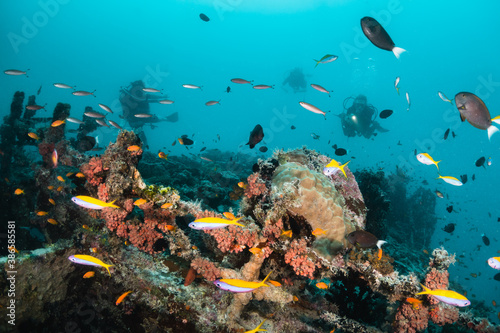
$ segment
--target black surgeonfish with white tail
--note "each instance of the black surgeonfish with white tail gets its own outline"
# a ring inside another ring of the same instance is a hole
[[[381,49],[393,52],[398,60],[401,54],[407,50],[396,46],[389,35],[379,22],[373,18],[368,16],[361,19],[361,25],[363,32],[368,39],[376,46]]]
[[[249,142],[246,144],[250,146],[250,149],[254,148],[256,144],[258,144],[263,139],[264,135],[262,126],[259,124],[255,126],[255,127],[250,133]]]
[[[459,112],[462,122],[467,119],[470,124],[475,127],[483,130],[487,130],[489,138],[500,129],[491,124],[493,123],[500,124],[500,115],[492,119],[488,109],[483,101],[479,97],[472,93],[464,92],[460,92],[455,95],[455,103]]]

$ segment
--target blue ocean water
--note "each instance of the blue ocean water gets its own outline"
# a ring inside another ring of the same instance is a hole
[[[394,173],[396,166],[404,169],[416,189],[425,179],[430,189],[438,189],[449,197],[438,201],[435,214],[441,219],[433,237],[433,248],[442,243],[449,252],[466,255],[450,271],[450,280],[457,281],[465,287],[472,302],[499,300],[498,281],[493,280],[494,271],[485,262],[499,251],[499,197],[500,133],[488,140],[487,133],[460,121],[456,107],[441,100],[436,93],[442,90],[450,100],[459,91],[472,92],[481,97],[494,117],[500,114],[500,67],[497,62],[500,45],[496,33],[500,27],[497,17],[500,7],[497,1],[486,1],[476,4],[466,1],[443,2],[423,1],[247,1],[240,0],[120,2],[49,0],[34,2],[4,2],[1,7],[0,69],[29,69],[29,77],[0,75],[0,116],[7,115],[13,94],[19,90],[34,95],[42,85],[37,104],[47,104],[47,117],[57,102],[70,103],[72,117],[81,117],[86,105],[98,109],[97,102],[109,105],[116,113],[109,118],[122,124],[118,90],[136,80],[143,80],[147,86],[163,90],[175,103],[171,105],[151,105],[151,112],[160,116],[179,112],[178,123],[160,123],[156,129],[145,128],[152,152],[165,148],[173,155],[186,153],[185,147],[170,144],[183,134],[193,135],[197,146],[249,153],[268,158],[275,149],[305,146],[333,157],[332,143],[347,149],[349,154],[338,159],[344,163],[351,159],[350,169],[377,168]],[[371,139],[344,137],[337,114],[343,112],[343,99],[363,93],[378,110],[393,109],[395,114],[379,123],[390,130]],[[377,48],[362,34],[359,22],[363,16],[373,16],[383,25],[398,46],[407,50],[398,61],[392,53]],[[454,187],[436,179],[436,167],[419,164],[414,157],[414,149],[429,154],[439,161],[442,175],[458,177],[467,173],[469,180],[463,187]],[[257,123],[263,125],[268,152],[264,154],[246,147],[249,133]],[[307,91],[295,93],[282,83],[294,68],[301,68],[307,82]],[[60,81],[95,93],[96,97],[78,97],[51,85]],[[235,85],[229,81],[235,77],[253,80],[255,84],[274,84],[276,89],[256,90],[247,85]],[[105,146],[116,138],[116,130],[100,129],[96,133]],[[309,102],[328,112],[326,117],[306,111],[298,101]],[[339,55],[336,61],[315,67],[314,60],[326,54]],[[485,168],[474,166],[480,156],[492,157],[492,165]],[[312,82],[334,91],[330,97],[310,88]],[[440,229],[449,223],[456,223],[456,230],[451,236]],[[203,90],[191,90],[181,87],[185,83],[203,85]],[[458,136],[443,141],[443,134],[449,127]],[[484,232],[492,242],[486,247],[480,238]],[[397,94],[393,85],[399,75],[401,94]],[[220,100],[220,105],[204,106],[208,100]],[[411,98],[411,109],[407,111],[406,91]],[[211,20],[205,23],[198,16],[205,13]],[[455,211],[449,214],[445,208],[452,203]],[[311,133],[319,135],[319,141],[312,138]],[[473,279],[471,273],[482,274]],[[224,92],[231,85],[231,93]]]

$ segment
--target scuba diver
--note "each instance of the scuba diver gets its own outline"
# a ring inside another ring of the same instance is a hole
[[[375,120],[378,115],[377,109],[372,104],[367,104],[367,100],[366,96],[360,94],[356,98],[350,97],[346,98],[343,103],[345,112],[338,115],[341,120],[342,128],[344,133],[347,137],[362,136],[369,138],[378,134],[374,131],[384,132],[388,132],[388,130],[380,126],[380,124]],[[349,109],[345,107],[351,99],[355,99]]]
[[[148,117],[136,117],[135,114],[150,114],[150,108],[149,103],[158,103],[166,97],[164,96],[155,96],[151,94],[148,94],[144,91],[145,85],[141,79],[133,82],[126,88],[120,87],[120,95],[119,99],[122,107],[123,114],[120,118],[125,119],[143,142],[146,148],[149,148],[145,134],[142,127],[146,124],[150,124],[153,129],[154,127],[153,123],[164,122],[162,121],[175,122],[178,120],[178,113],[176,112],[165,118],[160,118],[155,115]]]
[[[288,85],[293,89],[294,93],[302,92],[306,92],[307,84],[304,73],[303,73],[302,69],[297,67],[290,71],[288,76],[285,79],[282,84],[283,88],[286,92],[285,85]]]

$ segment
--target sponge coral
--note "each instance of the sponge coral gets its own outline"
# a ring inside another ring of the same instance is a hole
[[[345,201],[344,197],[338,192],[328,177],[307,167],[294,162],[288,162],[278,167],[275,171],[272,182],[274,191],[273,196],[280,196],[278,189],[284,188],[286,183],[293,183],[295,190],[295,194],[296,200],[288,205],[288,211],[295,215],[301,216],[308,222],[312,229],[320,228],[325,230],[326,235],[317,238],[313,245],[313,249],[320,255],[330,260],[337,251],[348,246],[345,235],[355,230],[356,223],[352,220],[348,219],[344,213]]]

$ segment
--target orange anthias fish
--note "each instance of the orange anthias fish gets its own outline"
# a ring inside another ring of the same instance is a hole
[[[53,127],[57,127],[65,123],[65,120],[58,120],[54,121],[51,125]]]
[[[66,177],[70,177],[75,173],[73,172],[68,172],[66,175]]]
[[[267,281],[273,285],[273,286],[280,287],[281,285],[282,284],[278,282],[273,280],[271,280]]]
[[[166,225],[166,227],[165,228],[170,231],[171,231],[175,230],[175,226],[171,225]]]
[[[134,205],[139,206],[147,202],[147,200],[142,198],[139,199],[134,202]]]
[[[87,279],[88,278],[94,277],[95,276],[95,272],[91,271],[88,272],[83,275],[83,278]]]
[[[262,252],[262,249],[255,247],[251,248],[250,247],[249,251],[254,254],[256,255]]]
[[[327,285],[325,284],[327,283],[321,282],[317,283],[316,286],[320,289],[328,289],[330,285],[331,284]]]
[[[247,188],[247,184],[245,184],[245,183],[241,181],[241,182],[238,183],[238,186],[241,188],[246,189]]]
[[[44,211],[38,211],[36,214],[39,216],[44,216],[48,214],[48,212]]]
[[[182,138],[178,138],[178,141],[182,146],[184,143]]]
[[[233,220],[237,218],[231,213],[229,212],[224,212],[223,215],[228,219]]]
[[[53,190],[55,188],[53,187],[55,186],[51,185],[47,187],[49,190]]]
[[[83,178],[86,176],[82,173],[80,172],[75,175],[75,176],[79,178]]]
[[[62,181],[60,182],[65,182],[64,178],[61,176],[57,176],[57,180]]]
[[[58,154],[55,148],[52,153],[51,158],[53,164],[53,168],[57,168],[58,164]]]
[[[286,236],[290,238],[292,237],[292,230],[283,231],[285,230],[283,230],[281,234],[281,236]]]
[[[312,230],[312,235],[313,235],[317,236],[321,234],[326,235],[325,231],[323,229],[319,228],[315,229],[313,232]]]
[[[59,186],[56,190],[59,192],[63,190],[65,188],[63,186]]]
[[[167,160],[168,154],[166,154],[163,152],[159,152],[158,155],[159,158]]]
[[[133,146],[129,146],[127,149],[128,151],[135,152],[141,149],[138,145],[131,145]]]
[[[131,293],[132,293],[132,291],[128,291],[126,292],[119,297],[116,302],[116,305],[118,305],[123,301],[125,297]]]
[[[164,203],[161,207],[162,209],[166,209],[170,208],[173,204],[171,203]]]
[[[29,137],[38,141],[40,139],[36,133],[30,132],[28,134]]]
[[[379,249],[378,250],[378,260],[381,260],[382,258],[383,252],[381,248]]]
[[[15,195],[19,195],[24,194],[24,190],[20,189],[19,187],[18,189],[16,189],[14,193]]]
[[[55,199],[49,198],[48,200],[52,205],[56,205],[55,201],[53,200]]]
[[[58,223],[55,219],[51,218],[50,218],[46,221],[49,222],[50,224],[57,225]]]
[[[407,302],[411,304],[412,304],[413,309],[419,309],[419,305],[422,304],[423,301],[421,300],[409,297],[409,298],[406,299]]]

